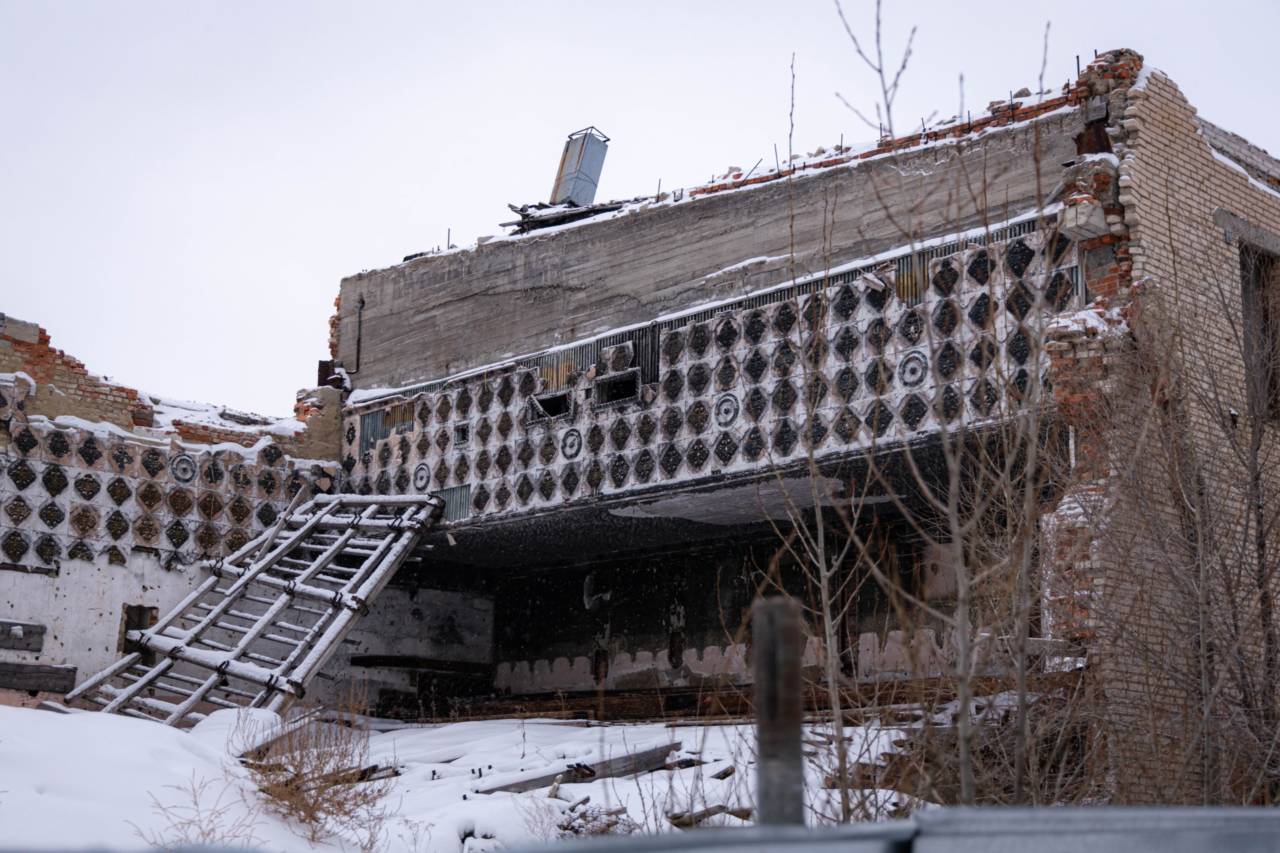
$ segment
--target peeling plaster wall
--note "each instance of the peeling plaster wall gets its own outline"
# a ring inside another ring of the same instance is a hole
[[[112,664],[121,655],[126,605],[156,608],[162,614],[171,609],[203,579],[200,573],[188,570],[164,570],[155,557],[139,556],[122,565],[112,565],[104,561],[64,560],[57,575],[30,574],[0,570],[0,619],[36,623],[46,627],[43,644],[39,651],[17,651],[0,648],[0,662],[42,664],[76,667],[78,681]]]

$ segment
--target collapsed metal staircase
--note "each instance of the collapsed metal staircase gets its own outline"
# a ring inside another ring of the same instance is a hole
[[[69,693],[66,701],[83,700],[105,711],[164,721],[166,725],[189,726],[219,708],[263,707],[280,713],[299,697],[419,541],[420,536],[440,518],[444,503],[435,496],[389,496],[319,495],[298,506],[298,498],[265,533],[230,556],[200,563],[210,576],[151,628],[126,634],[128,654]]]

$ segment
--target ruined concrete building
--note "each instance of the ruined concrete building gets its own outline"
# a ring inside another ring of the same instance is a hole
[[[759,173],[732,170],[708,185],[631,201],[599,203],[579,188],[519,212],[513,233],[343,279],[318,389],[300,393],[294,420],[274,422],[222,409],[189,410],[95,378],[32,324],[4,316],[0,333],[0,687],[58,695],[108,664],[203,580],[199,560],[233,553],[273,524],[295,494],[437,495],[444,515],[331,659],[309,695],[331,695],[349,681],[365,682],[379,711],[414,716],[586,708],[605,713],[717,712],[750,680],[745,611],[760,592],[782,588],[813,601],[814,582],[789,528],[826,522],[834,543],[859,542],[843,573],[875,571],[869,583],[844,583],[835,651],[848,689],[920,683],[953,670],[958,646],[948,622],[923,615],[909,632],[905,612],[950,611],[958,598],[957,563],[930,487],[947,478],[949,437],[993,435],[1037,410],[1037,445],[1061,464],[1036,490],[1035,603],[1027,619],[1040,670],[1085,666],[1102,680],[1108,719],[1167,739],[1187,736],[1181,685],[1163,684],[1168,712],[1153,722],[1151,669],[1119,642],[1169,618],[1136,605],[1170,586],[1150,561],[1172,566],[1192,537],[1183,473],[1171,477],[1137,438],[1144,411],[1172,430],[1181,453],[1204,460],[1222,451],[1217,412],[1186,388],[1209,375],[1235,430],[1275,418],[1276,402],[1258,403],[1257,372],[1269,376],[1280,330],[1267,298],[1280,265],[1280,161],[1198,116],[1172,81],[1126,50],[1102,54],[1060,92],[1029,93],[867,150],[825,149]],[[1225,505],[1248,496],[1210,475],[1191,490]],[[970,655],[973,672],[1000,676],[997,655]],[[1178,535],[1161,539],[1144,519],[1169,518]],[[1120,500],[1145,501],[1140,513],[1103,515]],[[815,629],[806,660],[824,661],[822,632]],[[608,142],[591,128],[576,144]]]

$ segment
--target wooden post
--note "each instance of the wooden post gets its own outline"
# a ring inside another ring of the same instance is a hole
[[[803,647],[802,615],[798,603],[789,598],[773,597],[756,601],[752,612],[755,688],[755,711],[757,719],[757,823],[804,825],[804,777],[801,732],[802,708],[801,658]]]

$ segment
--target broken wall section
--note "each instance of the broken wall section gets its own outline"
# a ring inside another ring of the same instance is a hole
[[[1242,682],[1223,668],[1211,676],[1222,686],[1212,696],[1201,695],[1204,648],[1232,649],[1231,673],[1246,673],[1260,695],[1244,716],[1257,718],[1257,706],[1275,708],[1275,681],[1264,672],[1265,604],[1280,591],[1267,552],[1276,553],[1273,522],[1257,523],[1251,506],[1273,519],[1280,487],[1280,442],[1264,401],[1252,399],[1258,374],[1249,364],[1254,309],[1246,303],[1241,251],[1250,246],[1280,256],[1280,163],[1258,149],[1201,121],[1176,84],[1159,70],[1149,69],[1126,92],[1115,135],[1121,144],[1120,195],[1132,241],[1135,325],[1142,352],[1150,362],[1151,395],[1164,427],[1145,448],[1129,443],[1116,448],[1117,469],[1129,464],[1132,474],[1119,484],[1119,497],[1130,501],[1129,512],[1115,517],[1105,556],[1105,578],[1110,590],[1107,643],[1109,719],[1126,740],[1117,758],[1126,799],[1210,802],[1224,793],[1243,764],[1232,754],[1268,751],[1275,725],[1266,724],[1265,743],[1247,740],[1252,730],[1202,722],[1240,711],[1249,703],[1231,703]],[[1171,759],[1196,769],[1176,776],[1165,772]],[[1260,464],[1255,471],[1246,460],[1255,435]],[[1202,584],[1204,600],[1190,590]]]
[[[1094,97],[1106,105],[1105,137],[1093,136],[1095,159],[1115,162],[1114,201],[1097,194],[1108,234],[1080,244],[1095,303],[1051,329],[1048,345],[1057,411],[1072,431],[1075,482],[1045,521],[1046,614],[1055,635],[1078,643],[1099,686],[1116,802],[1238,802],[1231,788],[1253,755],[1265,753],[1275,727],[1255,743],[1245,722],[1271,703],[1276,684],[1265,676],[1263,597],[1278,592],[1275,574],[1257,548],[1275,553],[1270,529],[1259,536],[1252,506],[1272,507],[1280,490],[1280,439],[1272,426],[1255,421],[1257,377],[1248,360],[1251,310],[1246,303],[1242,248],[1280,253],[1280,160],[1200,119],[1172,80],[1127,50],[1102,54],[1085,75]],[[1251,705],[1239,701],[1242,676],[1263,687]],[[1255,450],[1262,463],[1256,480],[1245,461]],[[1090,218],[1086,198],[1077,222]]]
[[[48,335],[36,325],[5,316],[0,331],[0,538],[0,687],[63,692],[70,681],[106,667],[122,650],[124,628],[147,628],[147,619],[171,609],[201,578],[191,567],[196,560],[231,553],[273,523],[295,495],[334,491],[339,471],[332,458],[299,458],[297,452],[323,450],[326,430],[335,440],[339,414],[336,392],[306,394],[308,421],[271,421],[253,427],[210,415],[220,409],[173,404],[91,376],[80,362],[51,347]],[[190,440],[196,436],[220,439],[213,444]]]

